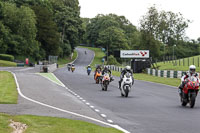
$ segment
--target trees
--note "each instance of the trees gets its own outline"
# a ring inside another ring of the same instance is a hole
[[[101,45],[101,46],[106,48],[107,49],[108,47],[109,53],[114,54],[114,50],[129,49],[129,48],[126,37],[125,38],[125,34],[124,34],[122,29],[118,28],[113,26],[114,27],[110,27],[104,30],[99,33],[99,37],[97,41],[99,45],[100,43]]]
[[[31,8],[34,10],[37,17],[37,28],[38,30],[37,39],[40,43],[41,41],[41,51],[45,51],[46,52],[42,54],[46,55],[44,56],[47,57],[50,55],[59,55],[59,47],[60,43],[59,38],[59,33],[57,32],[58,30],[56,24],[53,20],[53,16],[49,10],[47,8],[36,5]]]
[[[0,0],[0,7],[0,42],[1,52],[3,52],[15,55],[28,56],[39,59],[47,57],[49,55],[58,55],[62,57],[70,55],[73,50],[79,43],[84,31],[82,27],[82,21],[80,17],[80,9],[79,5],[78,0],[17,0]]]
[[[107,48],[108,45],[109,53],[112,54],[113,54],[115,50],[125,49],[136,48],[139,44],[139,33],[135,26],[134,26],[123,16],[118,16],[114,14],[104,15],[100,14],[96,16],[96,17],[89,20],[87,19],[85,19],[86,30],[85,37],[86,39],[83,41],[88,43],[91,45],[99,46]]]
[[[1,37],[4,41],[4,47],[6,44],[7,49],[3,52],[10,54],[17,55],[24,55],[31,56],[35,55],[36,56],[38,54],[39,44],[36,40],[36,35],[37,29],[35,25],[36,24],[35,15],[34,11],[28,7],[21,6],[20,8],[16,7],[17,6],[13,3],[9,3],[5,2],[6,3],[2,3],[1,13],[1,17],[2,35],[5,37]]]
[[[82,37],[84,31],[82,25],[82,21],[79,15],[80,15],[80,9],[78,5],[78,0],[51,0],[52,8],[53,6],[54,18],[56,23],[61,34],[61,39],[64,46],[70,47],[66,45],[70,45],[70,46],[73,51],[75,47],[80,44],[80,40]],[[63,53],[68,53],[64,51],[63,51]]]
[[[142,40],[148,42],[149,42],[149,40],[154,40],[158,43],[155,43],[155,48],[159,49],[160,46],[158,45],[167,45],[169,49],[170,48],[174,46],[172,45],[181,45],[181,40],[183,40],[185,36],[185,31],[188,26],[188,24],[190,21],[184,18],[183,17],[181,13],[174,13],[170,11],[168,12],[164,11],[158,12],[154,5],[153,7],[150,7],[146,15],[144,15],[142,19],[140,21],[140,28],[141,32],[143,35]],[[159,53],[153,53],[153,55],[158,55],[160,54],[159,50],[155,50]],[[145,43],[145,45],[149,45],[149,43]],[[157,42],[159,41],[163,43],[161,43]],[[144,36],[148,36],[149,37],[144,37]],[[147,48],[150,46],[146,46]],[[148,40],[144,40],[145,39],[146,39]]]

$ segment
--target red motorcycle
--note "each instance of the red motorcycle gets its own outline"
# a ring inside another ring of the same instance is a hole
[[[199,87],[199,80],[194,76],[189,77],[191,78],[186,79],[186,83],[183,89],[183,91],[181,95],[181,100],[182,106],[186,106],[188,102],[191,108],[193,108],[195,104],[197,93],[198,95]]]

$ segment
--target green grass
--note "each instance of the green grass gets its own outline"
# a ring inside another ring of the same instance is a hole
[[[73,61],[77,58],[77,54],[78,56],[76,49],[73,54],[72,60],[70,57],[61,58],[57,60],[59,61],[57,62],[59,66],[60,67],[58,68],[63,67],[67,64]]]
[[[0,71],[0,104],[15,104],[17,103],[18,95],[16,88],[16,86],[15,81],[13,76],[10,72]]]
[[[180,59],[180,63],[179,64],[179,60],[174,61],[174,64],[172,61],[168,62],[161,62],[157,63],[158,68],[159,67],[158,69],[161,70],[169,70],[184,71],[188,71],[190,65],[195,65],[197,69],[196,69],[199,73],[200,71],[200,61],[199,63],[200,59],[200,56],[194,56],[194,57],[192,57]],[[193,58],[194,58],[194,64],[193,62]],[[183,63],[184,61],[184,65],[183,67]],[[188,61],[189,59],[189,63]]]
[[[37,73],[40,75],[50,79],[51,80],[52,80],[58,84],[61,85],[63,84],[55,77],[53,73]]]
[[[18,65],[14,62],[6,61],[2,60],[0,60],[0,67],[16,67]]]
[[[11,120],[12,118],[13,121],[20,122],[27,125],[28,126],[25,132],[28,133],[120,133],[122,132],[113,128],[109,128],[103,127],[90,123],[82,121],[77,120],[73,120],[62,118],[48,117],[44,117],[28,115],[24,115],[14,116],[6,114],[0,113],[0,132],[3,133],[11,133],[12,131],[11,127],[9,127],[9,120]]]

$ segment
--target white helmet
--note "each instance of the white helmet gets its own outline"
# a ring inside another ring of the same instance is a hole
[[[126,70],[131,70],[131,67],[130,66],[126,66]]]
[[[195,65],[190,65],[189,68],[189,72],[193,74],[194,74],[196,69]]]

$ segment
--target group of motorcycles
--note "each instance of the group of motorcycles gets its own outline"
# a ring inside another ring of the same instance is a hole
[[[111,75],[108,73],[104,73],[102,76],[102,71],[101,73],[100,69],[97,69],[97,70],[94,76],[95,83],[98,84],[100,83],[103,91],[107,91],[109,83],[113,81],[114,80],[112,76],[111,78]]]
[[[72,74],[75,70],[75,65],[73,64],[69,64],[67,65],[68,71],[72,71]]]
[[[110,83],[110,82],[114,81],[114,78],[108,73],[104,73],[102,76],[102,71],[101,73],[100,69],[97,69],[96,74],[95,72],[94,79],[96,84],[101,84],[101,87],[103,91],[107,91],[108,90],[108,86]],[[122,97],[128,97],[129,92],[131,91],[131,87],[132,87],[134,81],[133,80],[131,73],[129,73],[127,72],[122,79],[121,83],[121,87],[120,85],[119,87],[121,94]]]

